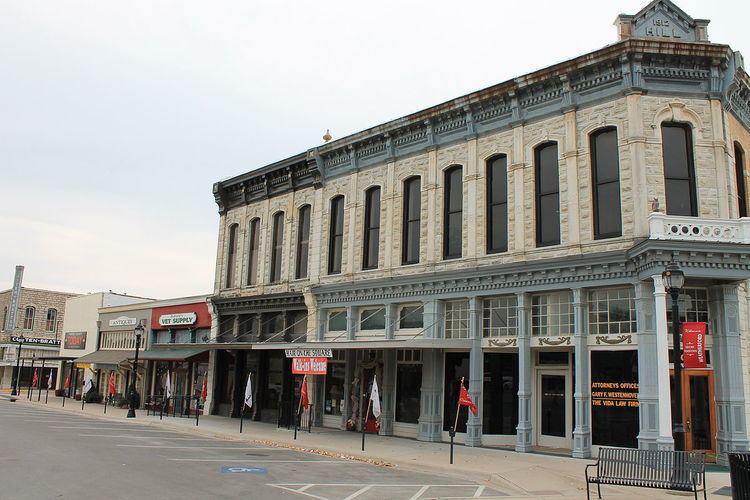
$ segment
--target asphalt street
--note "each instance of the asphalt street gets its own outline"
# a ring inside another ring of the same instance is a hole
[[[294,499],[313,498],[327,500],[345,500],[463,498],[498,498],[506,495],[490,486],[436,474],[414,472],[279,448],[191,435],[176,431],[160,429],[131,420],[115,422],[43,408],[24,406],[2,399],[0,405],[0,499],[50,499],[69,498],[84,499],[150,497],[164,499],[211,498]]]

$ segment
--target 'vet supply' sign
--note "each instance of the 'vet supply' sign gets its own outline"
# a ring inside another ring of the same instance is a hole
[[[166,327],[186,325],[194,325],[197,319],[197,314],[193,312],[194,313],[181,313],[169,314],[163,315],[159,317],[159,324]]]
[[[310,357],[296,357],[292,359],[292,374],[317,375],[326,375],[327,371],[327,358],[323,357],[318,357],[314,358]]]

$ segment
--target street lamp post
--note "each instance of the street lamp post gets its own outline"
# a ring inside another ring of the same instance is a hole
[[[15,369],[14,378],[12,382],[12,387],[11,396],[17,396],[19,392],[18,387],[20,384],[21,373],[20,372],[20,364],[22,345],[25,339],[22,333],[18,338],[17,363]]]
[[[673,434],[675,450],[680,451],[684,451],[685,447],[685,430],[683,422],[682,405],[682,357],[679,309],[678,306],[679,294],[684,284],[685,278],[684,273],[674,261],[668,265],[666,269],[662,274],[664,284],[671,297],[672,303],[673,356],[674,386],[674,392],[675,410],[673,416]]]
[[[135,359],[132,367],[131,376],[131,384],[129,394],[129,409],[127,414],[127,418],[136,418],[135,407],[139,405],[136,400],[137,398],[136,386],[137,374],[138,357],[141,339],[144,329],[143,324],[139,322],[135,329],[136,343],[136,348]]]

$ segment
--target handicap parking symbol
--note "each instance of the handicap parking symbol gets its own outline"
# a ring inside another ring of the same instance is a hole
[[[257,467],[237,466],[221,466],[221,473],[239,474],[240,473],[255,474],[259,474],[264,475],[268,472],[266,468]]]

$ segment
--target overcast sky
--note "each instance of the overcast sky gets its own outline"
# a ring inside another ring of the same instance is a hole
[[[79,292],[108,290],[161,298],[210,293],[213,286],[218,216],[211,189],[214,182],[315,147],[328,127],[336,138],[613,43],[617,33],[612,23],[618,13],[635,14],[647,0],[510,2],[506,1],[298,1],[134,1],[130,2],[2,0],[0,12],[0,289],[11,288],[15,264],[26,266],[24,286]],[[750,1],[676,1],[691,17],[711,19],[709,38],[744,52],[750,64]]]

